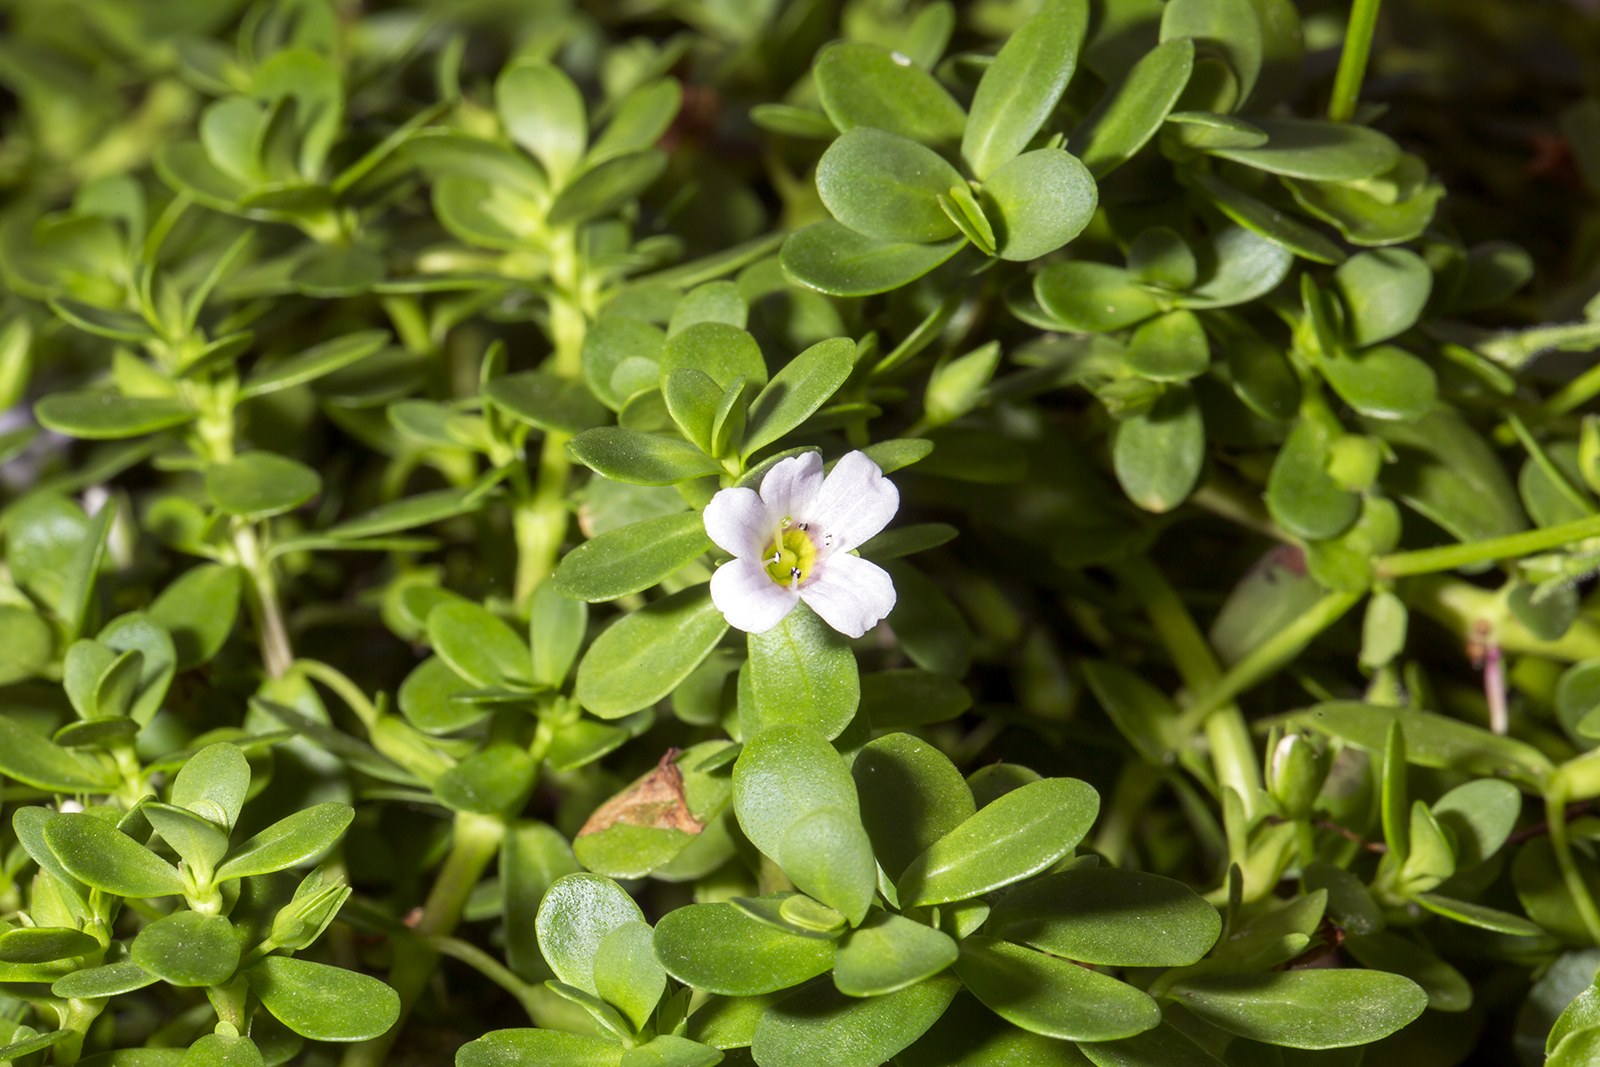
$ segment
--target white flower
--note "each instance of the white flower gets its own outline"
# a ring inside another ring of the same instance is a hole
[[[766,474],[758,494],[749,488],[728,488],[717,493],[704,510],[705,529],[713,541],[736,558],[715,570],[710,587],[713,602],[733,627],[759,634],[780,623],[802,599],[831,627],[852,637],[860,637],[893,609],[897,597],[891,579],[882,568],[849,553],[879,532],[898,511],[898,490],[866,455],[858,451],[844,455],[825,479],[820,454],[812,452],[779,461]]]

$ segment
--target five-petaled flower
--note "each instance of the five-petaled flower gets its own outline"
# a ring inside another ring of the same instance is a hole
[[[878,566],[849,553],[879,532],[898,511],[898,490],[866,455],[856,450],[842,457],[825,479],[820,455],[814,451],[779,461],[765,475],[759,493],[747,488],[728,488],[717,493],[704,510],[705,529],[713,541],[736,558],[717,569],[709,586],[713,602],[733,627],[759,634],[780,623],[801,600],[834,629],[857,638],[884,618],[894,606],[897,598],[890,576]]]

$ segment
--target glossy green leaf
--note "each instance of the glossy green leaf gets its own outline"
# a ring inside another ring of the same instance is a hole
[[[1210,364],[1209,343],[1199,319],[1193,312],[1180,310],[1166,313],[1144,323],[1134,332],[1127,349],[1126,363],[1135,374],[1155,380],[1179,382],[1191,380],[1205,372]]]
[[[757,1023],[751,1049],[761,1067],[813,1067],[822,1062],[834,1067],[877,1067],[921,1036],[947,1008],[960,986],[952,976],[938,976],[885,996],[851,999],[825,983],[810,986],[777,1001]]]
[[[779,844],[777,857],[786,874],[798,889],[842,914],[853,924],[859,924],[865,917],[877,887],[877,871],[871,843],[852,804],[849,808],[829,806],[811,807],[790,823]]]
[[[1128,161],[1159,130],[1186,87],[1194,64],[1194,42],[1187,37],[1175,37],[1150,50],[1128,71],[1125,77],[1108,91],[1072,133],[1068,146],[1098,179]]]
[[[1269,135],[1268,143],[1262,147],[1213,149],[1212,153],[1222,158],[1291,178],[1319,181],[1348,181],[1375,177],[1390,169],[1401,158],[1398,146],[1384,134],[1359,125],[1292,118],[1261,117],[1252,118],[1253,123]]]
[[[1249,0],[1170,0],[1162,14],[1160,36],[1163,42],[1182,37],[1188,37],[1217,49],[1224,58],[1237,83],[1235,102],[1242,102],[1249,97],[1261,69],[1265,44],[1260,20]]]
[[[141,969],[172,985],[184,987],[221,985],[232,977],[239,963],[242,945],[232,925],[225,917],[190,911],[179,911],[155,921],[142,929],[131,946],[131,961]]]
[[[1056,872],[1023,883],[997,902],[985,928],[995,935],[1084,963],[1118,966],[1186,966],[1200,960],[1215,943],[1222,929],[1218,911],[1181,882],[1138,871],[1099,867]]]
[[[547,219],[551,226],[565,226],[585,222],[616,210],[639,195],[659,177],[667,167],[667,157],[663,152],[653,148],[604,160],[581,172],[556,198],[550,208]]]
[[[59,979],[50,987],[56,996],[80,999],[87,999],[113,996],[143,988],[160,980],[155,976],[145,972],[129,959],[117,963],[81,969]]]
[[[944,676],[916,668],[869,672],[861,677],[861,708],[876,728],[889,729],[912,727],[954,719],[972,705],[971,693],[963,686]],[[883,558],[864,552],[868,558]]]
[[[796,356],[775,375],[750,405],[740,452],[746,457],[775,442],[806,420],[834,394],[850,375],[856,355],[856,345],[849,338],[833,338],[811,346]]]
[[[1334,272],[1334,283],[1345,309],[1345,329],[1351,343],[1363,347],[1387,340],[1405,331],[1417,322],[1431,294],[1433,275],[1426,262],[1413,251],[1397,248],[1364,252],[1350,258]]]
[[[722,471],[721,465],[689,442],[619,427],[600,427],[581,432],[567,446],[577,460],[599,473],[614,480],[643,485],[667,485]]]
[[[1163,513],[1181,504],[1196,484],[1206,453],[1205,427],[1194,394],[1184,386],[1169,387],[1149,410],[1121,420],[1113,442],[1113,467],[1120,484],[1133,502],[1147,511]]]
[[[721,1051],[685,1038],[663,1033],[643,1045],[628,1049],[623,1055],[620,1067],[712,1067],[724,1059]]]
[[[520,1028],[494,1031],[463,1045],[455,1056],[456,1067],[507,1067],[512,1064],[558,1064],[562,1067],[620,1067],[624,1049],[617,1041],[599,1037],[548,1029]]]
[[[1449,832],[1459,868],[1464,870],[1485,861],[1499,850],[1513,830],[1522,810],[1522,796],[1515,786],[1503,781],[1482,779],[1458,786],[1448,792],[1432,805],[1432,813],[1440,825]]]
[[[743,377],[751,387],[760,387],[766,383],[768,376],[766,366],[759,347],[754,338],[742,328],[724,322],[704,321],[685,328],[668,338],[660,357],[660,372],[664,378],[677,368],[691,368],[704,372],[722,389],[728,388],[736,378]]]
[[[400,1017],[399,995],[379,980],[358,972],[290,957],[268,956],[245,971],[251,989],[266,1010],[294,1032],[312,1040],[349,1042],[371,1039],[387,1031]]]
[[[1050,148],[1023,153],[995,168],[982,190],[982,203],[988,217],[994,221],[998,256],[1006,260],[1027,261],[1050,253],[1079,235],[1093,216],[1099,198],[1091,172],[1076,158],[1063,150]],[[1056,6],[1065,6],[1068,0],[1056,0]]]
[[[1034,290],[1040,304],[1068,328],[1090,331],[1108,331],[1133,325],[1156,314],[1159,309],[1154,299],[1132,280],[1126,271],[1107,265],[1085,261],[1070,261],[1049,266],[1035,275]]]
[[[749,917],[730,904],[690,904],[667,913],[656,925],[654,942],[657,958],[673,977],[693,988],[731,996],[753,996],[787,989],[831,969],[835,957],[834,941],[789,933]]]
[[[1232,221],[1294,254],[1318,263],[1337,264],[1345,260],[1345,253],[1329,239],[1308,225],[1210,175],[1198,174],[1192,179],[1218,209]]]
[[[335,802],[324,802],[300,810],[272,824],[231,851],[216,873],[217,881],[262,874],[285,869],[307,861],[328,849],[340,838],[353,819],[355,812],[347,805]]]
[[[1527,525],[1515,492],[1494,449],[1458,414],[1442,404],[1415,421],[1371,420],[1366,423],[1367,430],[1386,440],[1396,453],[1396,462],[1384,466],[1381,481],[1388,493],[1462,541],[1501,536],[1522,531]]]
[[[860,126],[884,130],[936,148],[954,148],[962,139],[968,116],[950,94],[927,72],[883,47],[853,42],[839,42],[821,51],[812,70],[822,107],[835,127],[844,132]]]
[[[630,614],[603,632],[592,644],[578,666],[574,696],[587,709],[601,718],[613,719],[646,708],[671,692],[713,649],[727,630],[727,621],[711,601],[708,587],[701,585],[682,590]]]
[[[955,961],[959,954],[956,943],[938,930],[894,914],[877,912],[863,924],[850,932],[839,943],[834,962],[834,982],[839,991],[854,997],[875,997],[903,989],[943,970]]]
[[[561,187],[582,158],[587,147],[588,135],[585,107],[581,94],[568,76],[555,66],[540,62],[519,62],[505,68],[495,82],[495,106],[507,133],[516,143],[530,152],[544,167],[554,186]]]
[[[650,147],[658,142],[678,115],[682,100],[682,89],[677,81],[669,77],[645,83],[633,89],[618,103],[612,118],[590,148],[588,160],[594,162]]]
[[[167,842],[191,870],[209,875],[227,852],[229,842],[227,833],[216,824],[186,809],[147,800],[140,808],[144,818],[148,820],[162,839]]]
[[[1326,1049],[1364,1044],[1384,1038],[1417,1018],[1427,1006],[1428,997],[1415,983],[1401,976],[1379,971],[1348,969],[1311,969],[1258,974],[1204,975],[1181,980],[1172,987],[1171,996],[1203,1020],[1230,1032],[1267,1043],[1302,1049]]]
[[[121,778],[115,768],[91,755],[80,755],[58,745],[21,725],[9,717],[0,717],[0,773],[40,789],[65,793],[88,792],[109,792]]]
[[[72,437],[91,439],[117,439],[138,436],[183,425],[193,420],[198,413],[182,400],[164,397],[131,397],[109,392],[54,393],[35,404],[35,415],[40,423],[47,428]]]
[[[1029,1067],[1088,1067],[1088,1062],[1073,1043],[1045,1037],[1011,1025],[998,1017],[969,993],[962,991],[935,1025],[894,1060],[901,1067],[1005,1067],[1022,1063]]]
[[[491,688],[505,685],[524,686],[531,684],[531,667],[528,646],[502,619],[480,606],[469,601],[453,599],[438,604],[427,615],[427,633],[435,651],[457,674],[480,687]]]
[[[885,242],[869,238],[838,222],[828,221],[805,227],[787,238],[781,254],[783,268],[796,282],[833,296],[866,296],[895,289],[925,275],[953,257],[966,243],[963,237],[930,244]]]
[[[1177,306],[1192,308],[1230,307],[1257,299],[1278,286],[1287,275],[1295,257],[1291,252],[1243,227],[1227,226],[1196,246],[1197,278],[1194,288],[1174,299]]]
[[[540,950],[560,981],[596,995],[595,957],[601,943],[611,932],[627,924],[644,920],[638,906],[615,882],[606,877],[585,873],[574,873],[561,878],[550,887],[539,907],[536,925]]]
[[[1383,931],[1365,935],[1345,938],[1344,948],[1365,967],[1401,975],[1415,982],[1427,996],[1429,1007],[1435,1011],[1458,1012],[1468,1010],[1473,1000],[1472,987],[1464,976],[1432,951],[1393,931]]]
[[[839,735],[855,716],[860,700],[860,679],[854,655],[847,640],[802,603],[770,630],[749,636],[750,691],[757,720],[764,727],[784,724],[808,727],[829,740]]]
[[[214,506],[223,512],[253,521],[290,511],[309,500],[321,490],[321,479],[317,472],[294,460],[265,451],[251,451],[227,463],[214,465],[207,469],[205,480],[206,492]]]
[[[1133,1036],[1161,1024],[1161,1012],[1155,1001],[1136,988],[1072,962],[989,937],[974,935],[962,942],[955,970],[965,986],[986,1006],[1015,1025],[1042,1035],[1068,1040],[1105,1041]]]
[[[580,545],[563,558],[554,575],[554,587],[567,597],[592,602],[607,601],[652,587],[713,547],[698,512],[686,512],[647,520],[607,532]]]
[[[544,371],[526,371],[497,377],[488,382],[483,391],[485,399],[511,416],[546,431],[575,434],[607,422],[605,407],[581,384],[564,380]]]
[[[1096,1043],[1083,1043],[1077,1046],[1094,1067],[1222,1067],[1223,1061],[1214,1056],[1172,1024],[1164,1021],[1161,1025],[1136,1036],[1112,1042]]]
[[[1275,521],[1289,531],[1310,539],[1322,539],[1337,536],[1355,522],[1360,512],[1360,496],[1340,486],[1327,471],[1330,434],[1321,422],[1303,417],[1295,426],[1275,460],[1267,482],[1266,504]]]
[[[784,838],[795,823],[813,811],[831,807],[859,820],[859,802],[849,769],[831,745],[813,730],[793,725],[775,725],[747,738],[733,771],[733,800],[742,830],[754,845],[769,856],[781,860]]]
[[[1338,228],[1351,243],[1367,246],[1381,246],[1413,240],[1421,235],[1432,221],[1438,203],[1445,191],[1442,182],[1428,181],[1406,199],[1391,203],[1381,200],[1362,189],[1359,184],[1327,181],[1308,181],[1286,178],[1285,182],[1297,202],[1310,214]],[[1426,178],[1426,166],[1416,157],[1403,154],[1394,171],[1416,171]]]
[[[938,204],[937,196],[963,181],[959,173],[934,151],[906,137],[867,126],[859,126],[846,131],[831,144],[818,164],[816,174],[817,191],[826,207],[843,225],[878,241],[926,243],[955,236],[957,229]]]
[[[175,869],[108,822],[89,814],[62,814],[45,824],[43,832],[45,842],[64,868],[84,884],[124,897],[145,898],[182,893],[184,883]]]
[[[1410,420],[1423,416],[1433,408],[1438,392],[1437,379],[1431,367],[1419,358],[1393,345],[1379,345],[1352,355],[1338,353],[1318,359],[1318,367],[1335,392],[1361,414],[1380,419]]]
[[[961,141],[961,155],[975,177],[988,182],[1003,166],[1021,154],[1052,113],[1074,70],[1089,21],[1089,4],[1083,0],[1048,0],[1008,38],[978,83]],[[1006,258],[1027,259],[1034,256],[1014,255]]]
[[[970,899],[1042,870],[1070,852],[1091,826],[1099,810],[1099,795],[1087,784],[1072,778],[1041,779],[1008,793],[983,808],[914,859],[896,882],[901,905],[909,907]]]
[[[976,809],[970,788],[950,760],[931,745],[908,734],[893,733],[867,743],[856,756],[850,769],[860,798],[862,819],[879,863],[890,880],[899,878],[909,863],[974,814]]]
[[[452,810],[497,816],[513,815],[525,804],[534,784],[537,769],[531,757],[518,745],[499,743],[467,755],[432,783],[435,796]]]
[[[597,994],[620,1011],[636,1029],[642,1029],[647,1023],[666,987],[667,975],[655,958],[652,943],[652,929],[643,921],[632,921],[613,928],[603,936],[595,947],[593,966],[594,983]]]
[[[0,961],[26,964],[43,963],[75,957],[84,957],[101,952],[100,942],[83,931],[68,928],[22,927],[9,930],[0,936]]]

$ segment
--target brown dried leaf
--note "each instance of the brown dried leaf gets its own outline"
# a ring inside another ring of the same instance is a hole
[[[618,823],[651,828],[677,830],[693,834],[701,833],[705,825],[694,817],[687,805],[681,772],[675,762],[681,750],[674,748],[668,750],[655,768],[605,803],[591,815],[579,832],[578,837],[601,832]]]

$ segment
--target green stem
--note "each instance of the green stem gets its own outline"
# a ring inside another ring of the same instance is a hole
[[[472,967],[516,998],[535,1025],[548,1026],[562,1016],[561,1006],[565,1002],[542,986],[525,982],[489,954],[471,943],[450,937],[433,937],[427,944],[439,954],[456,959]]]
[[[1191,731],[1214,711],[1233,701],[1238,695],[1276,672],[1293,659],[1322,632],[1330,627],[1361,599],[1362,594],[1334,592],[1325,596],[1290,624],[1284,627],[1237,663],[1214,685],[1197,695],[1195,702],[1183,711],[1183,726]]]
[[[394,942],[395,959],[389,975],[389,983],[401,999],[401,1012],[395,1024],[383,1036],[350,1046],[342,1059],[342,1067],[382,1067],[412,1008],[434,975],[441,955],[429,943],[433,938],[450,936],[459,922],[470,893],[497,852],[504,834],[504,823],[497,818],[461,812],[456,815],[452,849],[440,871],[416,925],[416,937]]]
[[[1465,644],[1494,643],[1507,652],[1526,653],[1566,662],[1573,662],[1600,657],[1600,625],[1587,615],[1580,614],[1561,638],[1553,641],[1542,640],[1531,634],[1509,610],[1503,592],[1483,588],[1464,581],[1429,575],[1409,579],[1397,586],[1397,592],[1408,607],[1438,621],[1450,630]]]
[[[1552,549],[1600,535],[1600,516],[1590,516],[1575,521],[1517,534],[1434,548],[1395,553],[1377,558],[1375,572],[1380,578],[1392,578],[1451,570],[1472,564],[1522,556]]]
[[[1352,7],[1329,107],[1329,119],[1338,122],[1348,122],[1354,115],[1366,71],[1381,0],[1353,0]]]
[[[264,666],[269,678],[281,678],[292,668],[294,656],[282,610],[272,563],[263,557],[254,527],[240,520],[234,535],[235,548],[241,565],[251,579],[247,599],[257,625]]]
[[[1547,824],[1549,829],[1549,838],[1566,887],[1591,939],[1596,945],[1600,945],[1600,912],[1576,863],[1567,833],[1566,816],[1567,797],[1558,791],[1546,795]]]

